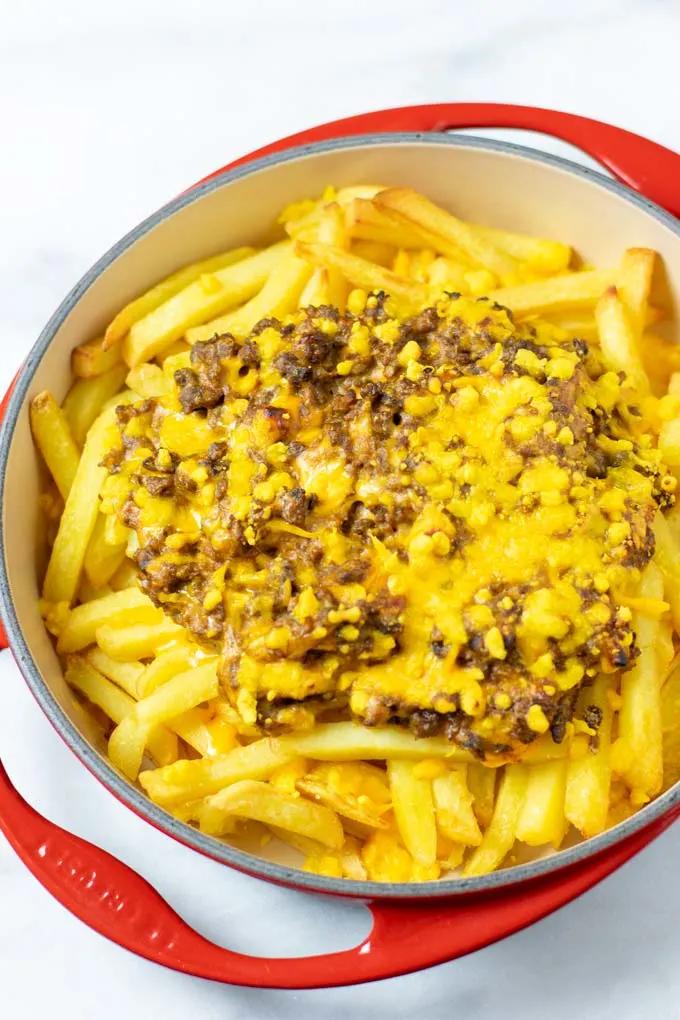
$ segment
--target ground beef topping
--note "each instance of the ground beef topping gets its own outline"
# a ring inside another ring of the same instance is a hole
[[[392,721],[426,734],[441,732],[481,756],[507,753],[550,729],[558,741],[564,734],[578,690],[599,671],[629,667],[637,656],[628,601],[654,548],[652,517],[669,502],[667,476],[625,377],[605,369],[598,352],[546,325],[517,324],[508,310],[486,301],[451,296],[409,318],[398,318],[381,293],[344,315],[332,308],[306,308],[285,320],[263,320],[245,340],[219,335],[165,361],[169,394],[119,410],[120,447],[108,459],[107,505],[132,530],[144,590],[200,641],[220,650],[222,684],[245,719],[273,726],[290,716],[290,706],[311,699],[349,710],[369,726]]]

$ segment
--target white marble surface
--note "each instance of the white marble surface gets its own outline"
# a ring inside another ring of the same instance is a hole
[[[0,384],[4,388],[52,309],[88,265],[130,226],[182,187],[243,152],[310,124],[380,106],[451,100],[503,100],[559,107],[611,120],[680,149],[677,72],[680,8],[679,0],[573,0],[567,5],[536,1],[460,0],[299,0],[287,4],[269,0],[119,0],[92,4],[84,0],[0,0]],[[225,988],[161,970],[114,947],[70,917],[35,883],[0,836],[0,1015],[7,1020],[32,1020],[45,1014],[103,1020],[150,1015],[174,1018],[337,1018],[370,1014],[398,1017],[553,1020],[583,1016],[593,1020],[680,1017],[678,852],[680,831],[677,827],[591,894],[535,927],[465,960],[373,986],[305,994]],[[216,941],[248,952],[305,953],[349,946],[363,935],[367,922],[362,908],[328,903],[249,880],[173,844],[118,805],[67,753],[33,702],[7,652],[0,655],[0,753],[21,791],[45,814],[121,856],[154,882],[184,916]]]

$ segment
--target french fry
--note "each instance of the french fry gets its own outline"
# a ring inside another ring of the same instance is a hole
[[[346,835],[340,854],[341,863],[344,877],[354,880],[362,881],[368,878],[366,869],[361,858],[360,848],[360,844],[358,840],[351,836]]]
[[[182,354],[190,354],[191,350],[191,345],[183,338],[172,344],[155,358],[155,362],[161,367],[165,369],[167,360]]]
[[[468,270],[464,264],[452,262],[449,258],[440,257],[434,260],[427,273],[429,284],[441,291],[445,290],[465,294],[469,293],[469,286],[467,280]]]
[[[80,458],[80,453],[71,433],[66,417],[49,392],[43,391],[32,400],[30,410],[31,427],[34,439],[56,484],[63,499],[66,500],[76,475]]]
[[[275,825],[268,825],[274,837],[289,845],[307,858],[311,858],[318,859],[327,852],[327,848],[322,844],[316,840],[310,838],[299,833],[280,828]]]
[[[282,242],[225,268],[200,277],[133,324],[123,343],[123,355],[127,365],[131,368],[158,355],[192,328],[208,321],[252,297],[264,286],[273,270],[289,247],[288,243]]]
[[[126,379],[127,386],[143,399],[150,398],[158,398],[168,395],[172,390],[172,382],[160,366],[150,363],[143,363],[130,370]]]
[[[265,779],[278,768],[297,755],[295,748],[279,740],[264,738],[245,746],[237,747],[226,754],[204,759],[179,761],[168,768],[144,771],[139,776],[140,783],[152,800],[163,806],[172,806],[212,795],[228,785],[246,779]]]
[[[215,664],[197,667],[174,678],[145,698],[137,702],[112,733],[109,740],[108,751],[111,760],[129,779],[136,780],[142,761],[144,748],[153,729],[196,707],[200,703],[216,696],[219,688]]]
[[[194,662],[194,649],[186,643],[180,643],[159,654],[145,669],[139,683],[139,689],[140,697],[146,697],[157,688],[179,673],[186,671]]]
[[[116,347],[104,348],[104,338],[99,338],[76,347],[72,352],[71,359],[72,370],[74,375],[81,378],[89,378],[98,376],[110,370],[122,361],[120,349]]]
[[[654,523],[655,549],[654,561],[661,571],[663,578],[663,596],[671,606],[671,614],[676,631],[680,632],[680,546],[673,533],[671,526],[662,513],[657,513]]]
[[[283,224],[286,231],[291,237],[297,237],[301,232],[305,232],[312,228],[317,228],[325,209],[329,203],[335,203],[342,208],[350,204],[356,198],[370,200],[383,189],[379,186],[363,185],[356,185],[342,188],[336,191],[332,189],[320,200],[316,202],[295,203],[284,208],[277,221]]]
[[[296,784],[298,790],[308,797],[326,805],[341,815],[373,828],[386,828],[387,824],[382,817],[390,806],[390,792],[382,770],[363,762],[347,764],[318,765],[299,779]]]
[[[299,257],[315,265],[340,272],[344,278],[354,286],[377,291],[384,291],[396,299],[415,305],[425,303],[428,297],[428,290],[423,285],[406,280],[387,270],[338,248],[316,243],[296,242],[295,249]]]
[[[412,221],[393,210],[383,209],[374,202],[364,199],[356,199],[347,205],[345,213],[347,228],[353,238],[377,242],[403,249],[431,249],[471,269],[473,263],[458,245]]]
[[[149,598],[137,588],[129,588],[74,608],[65,627],[59,636],[57,650],[60,655],[77,651],[95,642],[97,629],[107,623],[112,626],[138,622],[160,622],[163,618],[162,611],[155,607]]]
[[[396,253],[396,249],[391,245],[382,242],[369,240],[357,240],[353,242],[351,251],[352,255],[358,257],[382,267],[388,268],[392,267]]]
[[[110,586],[113,590],[118,591],[137,585],[139,576],[139,570],[135,563],[130,559],[126,559],[110,580]]]
[[[379,830],[374,832],[364,843],[361,852],[361,859],[369,878],[374,881],[397,882],[408,882],[413,878],[414,861],[408,851],[402,846],[396,833]]]
[[[348,247],[348,238],[345,226],[345,219],[341,207],[336,203],[331,203],[325,207],[319,222],[316,239],[321,243],[344,249]],[[348,291],[347,285],[341,273],[337,270],[316,267],[312,275],[324,272],[327,278],[328,296],[328,303],[342,311],[344,309]]]
[[[544,274],[554,274],[566,271],[571,261],[572,251],[570,246],[557,241],[512,232],[501,229],[473,224],[469,224],[474,232],[481,238],[535,271]]]
[[[399,213],[415,223],[451,242],[463,251],[472,260],[501,278],[515,275],[519,267],[518,262],[480,234],[469,224],[465,223],[446,211],[437,206],[424,196],[406,188],[392,188],[379,193],[374,201],[380,208]]]
[[[159,283],[124,307],[116,316],[105,332],[105,345],[109,348],[124,338],[134,325],[204,275],[214,273],[255,254],[255,249],[248,247],[240,247],[185,267]]]
[[[521,762],[527,765],[550,761],[567,757],[570,749],[570,740],[568,736],[559,743],[554,742],[551,734],[547,732],[521,751]]]
[[[417,738],[405,729],[395,726],[387,726],[370,728],[354,722],[339,722],[319,725],[310,731],[287,735],[280,738],[279,743],[292,749],[294,754],[322,761],[380,760],[396,758],[418,762],[424,758],[445,758],[450,761],[471,761],[471,754],[453,745],[445,737],[433,737]]]
[[[666,790],[680,780],[680,658],[675,663],[661,689],[662,748],[663,754],[663,789]]]
[[[640,346],[641,355],[646,372],[650,378],[656,381],[661,397],[667,392],[672,392],[672,376],[680,371],[680,345],[657,334],[650,330],[646,330],[643,335]],[[648,309],[648,315],[654,312],[654,309]],[[658,311],[659,317],[663,314]]]
[[[633,793],[651,798],[661,790],[663,779],[660,678],[655,648],[660,622],[655,618],[634,612],[634,626],[640,653],[631,670],[622,675],[621,684],[622,703],[619,714],[619,738],[630,752],[628,765],[620,774]],[[661,599],[663,594],[663,575],[653,561],[644,569],[639,594],[645,598]]]
[[[76,475],[68,495],[48,565],[44,583],[43,596],[47,602],[72,602],[76,594],[87,547],[94,528],[99,510],[99,491],[107,470],[101,463],[105,455],[117,443],[117,434],[113,425],[115,413],[111,410],[103,413],[89,431]]]
[[[78,379],[70,389],[63,403],[62,407],[73,436],[77,444],[82,447],[89,430],[106,405],[120,390],[126,376],[126,367],[122,363],[98,376],[86,379]]]
[[[184,634],[183,628],[166,617],[160,621],[152,623],[139,623],[121,627],[104,624],[96,629],[96,642],[110,657],[120,661],[132,661],[151,657],[164,645]]]
[[[526,795],[518,821],[516,835],[519,840],[531,846],[552,845],[554,849],[559,849],[568,829],[568,823],[565,814],[565,799],[567,768],[567,759],[552,761],[529,766]]]
[[[462,870],[465,877],[487,874],[500,866],[514,844],[517,826],[525,799],[528,776],[528,769],[522,765],[511,765],[506,767],[501,779],[491,822],[484,834],[481,844],[475,849]]]
[[[610,749],[611,745],[612,709],[608,693],[612,681],[605,675],[600,675],[591,687],[583,691],[579,699],[579,710],[592,705],[600,712],[601,722],[597,729],[596,743],[590,747],[583,756],[571,758],[568,764],[564,808],[566,819],[586,837],[596,835],[606,829],[611,775]]]
[[[136,703],[130,696],[106,678],[88,662],[78,656],[69,656],[65,678],[68,684],[80,692],[93,704],[100,708],[114,723],[119,724],[134,710]],[[177,760],[178,746],[176,736],[164,727],[158,727],[147,734],[147,746],[150,755],[159,766],[166,767]]]
[[[84,561],[84,571],[91,584],[97,588],[103,588],[123,563],[126,553],[127,542],[111,544],[107,541],[105,533],[107,517],[100,512],[96,519],[95,526],[86,551]]]
[[[237,734],[249,741],[251,740],[258,739],[261,735],[260,731],[256,725],[246,723],[234,707],[225,700],[219,699],[215,704],[215,710],[217,715],[232,726]]]
[[[673,638],[674,632],[674,628],[669,612],[660,619],[657,634],[655,653],[656,657],[659,678],[663,681],[667,676],[675,658],[675,650]]]
[[[296,308],[300,295],[312,272],[310,266],[290,252],[286,252],[271,272],[259,293],[238,310],[198,326],[186,330],[186,340],[192,344],[209,339],[216,334],[228,333],[236,338],[243,338],[249,334],[258,321],[267,317],[283,317]]]
[[[479,824],[484,831],[491,823],[494,807],[497,770],[473,761],[467,767],[467,785],[473,799],[472,804],[473,810]]]
[[[406,847],[416,862],[427,868],[435,864],[437,853],[437,831],[431,780],[418,778],[414,773],[414,764],[408,761],[390,760],[387,765],[387,770],[395,817],[400,835]]]
[[[592,270],[551,277],[538,281],[506,287],[491,291],[488,296],[499,304],[508,308],[517,315],[522,316],[533,314],[550,315],[567,310],[578,308],[595,306],[608,287],[612,286],[616,279],[616,270]]]
[[[331,303],[330,293],[329,270],[322,268],[316,268],[312,273],[300,296],[298,304],[301,309],[309,307],[319,307]]]
[[[77,595],[77,600],[78,604],[83,604],[106,596],[113,593],[113,589],[107,585],[100,587],[95,587],[90,581],[86,574],[82,574]]]
[[[572,337],[582,339],[589,343],[599,343],[599,334],[597,325],[594,315],[587,310],[576,309],[572,311],[558,312],[548,317],[547,321],[558,328],[562,329]],[[657,308],[648,306],[645,315],[645,326],[651,326],[663,319],[663,312]],[[643,364],[648,375],[656,359],[653,353],[646,350],[645,343],[641,348]],[[667,342],[669,348],[673,350],[677,356],[677,367],[680,368],[680,349],[678,345]]]
[[[144,666],[138,662],[119,662],[110,658],[100,648],[94,647],[86,652],[84,658],[99,672],[118,686],[136,700],[140,697],[138,685],[140,678],[144,671]]]
[[[546,320],[556,328],[561,329],[571,337],[582,339],[589,343],[597,343],[599,339],[598,327],[594,315],[585,310],[580,313],[578,309],[571,312],[556,313]]]
[[[221,831],[221,815],[251,819],[305,836],[333,849],[340,849],[345,838],[339,819],[335,813],[322,805],[277,790],[269,784],[254,780],[243,780],[227,787],[210,797],[201,815],[201,824],[203,831],[214,833]]]
[[[632,248],[624,251],[617,284],[618,293],[629,317],[635,343],[639,344],[644,328],[649,297],[656,260],[656,253],[650,249],[640,248]]]
[[[204,757],[213,757],[217,755],[226,753],[237,746],[236,731],[229,723],[217,716],[213,716],[208,709],[200,708],[194,708],[171,720],[168,724],[170,729],[177,733],[186,743]]]
[[[649,391],[649,384],[636,343],[630,319],[615,287],[610,287],[600,299],[595,310],[595,316],[598,326],[600,346],[607,362],[616,370],[625,372],[632,387],[643,396]]]
[[[482,834],[473,810],[473,797],[468,788],[466,767],[462,766],[434,777],[432,783],[437,825],[441,833],[454,842],[475,847],[481,843]]]

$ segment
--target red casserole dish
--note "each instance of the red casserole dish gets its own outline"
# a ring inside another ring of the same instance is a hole
[[[631,818],[598,837],[547,858],[479,878],[417,884],[383,884],[328,878],[244,853],[184,825],[149,801],[111,767],[78,716],[39,616],[33,560],[38,473],[30,441],[27,409],[31,396],[47,383],[59,398],[68,386],[68,351],[100,327],[130,297],[189,259],[206,256],[219,243],[245,243],[266,229],[281,205],[319,191],[328,181],[340,186],[369,180],[416,187],[470,219],[571,241],[590,260],[607,264],[628,244],[647,245],[661,253],[667,270],[670,300],[680,296],[680,195],[680,156],[654,143],[597,121],[538,109],[497,105],[463,104],[397,109],[338,121],[277,142],[218,171],[148,219],[105,255],[73,290],[45,328],[2,407],[6,417],[0,451],[2,502],[0,593],[9,644],[35,698],[75,754],[114,795],[156,827],[194,849],[252,875],[291,887],[367,900],[374,917],[373,931],[358,947],[342,952],[300,959],[262,959],[220,949],[189,928],[145,881],[110,855],[40,817],[16,792],[0,766],[0,827],[33,874],[64,906],[100,933],[139,955],[177,970],[223,982],[261,987],[304,988],[345,985],[397,975],[455,958],[504,937],[555,910],[603,879],[670,825],[680,811],[680,789],[674,787]],[[513,127],[548,133],[575,144],[603,164],[622,185],[566,161],[507,144],[446,136],[443,131],[464,127]]]

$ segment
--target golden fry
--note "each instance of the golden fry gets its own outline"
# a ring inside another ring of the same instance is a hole
[[[324,268],[316,268],[312,273],[300,296],[298,304],[301,309],[309,307],[320,307],[331,303],[330,294],[330,286],[329,271]]]
[[[382,817],[390,806],[390,792],[382,770],[363,762],[343,764],[320,764],[296,781],[296,788],[308,797],[326,805],[341,815],[371,828],[385,828],[387,824]]]
[[[335,247],[314,243],[297,242],[295,248],[299,257],[313,264],[340,272],[345,279],[354,286],[363,288],[370,291],[383,291],[395,298],[414,305],[425,303],[428,297],[428,289],[422,285],[403,279],[392,272]]]
[[[632,328],[635,342],[640,343],[646,319],[648,302],[656,260],[656,253],[650,249],[640,248],[631,248],[625,252],[622,261],[617,286],[618,292],[628,315]]]
[[[463,874],[468,877],[486,874],[498,868],[512,848],[516,837],[517,826],[525,800],[528,776],[528,769],[522,765],[507,766],[502,776],[491,822],[484,834],[482,841],[465,864]]]
[[[139,683],[140,697],[146,697],[172,677],[186,670],[193,664],[194,656],[194,649],[189,645],[182,643],[178,644],[159,654],[145,669]]]
[[[99,646],[112,658],[123,661],[133,661],[149,657],[156,653],[158,649],[172,640],[183,636],[183,628],[165,616],[161,621],[152,623],[141,623],[120,627],[111,626],[107,624],[97,627],[96,640]]]
[[[96,670],[115,683],[137,701],[140,696],[138,684],[140,678],[144,671],[144,666],[138,662],[119,662],[110,658],[99,648],[93,647],[86,652],[84,657]]]
[[[471,754],[453,745],[443,737],[416,738],[406,729],[395,726],[369,728],[355,722],[339,722],[316,726],[312,731],[280,737],[278,743],[291,749],[294,754],[323,761],[382,760],[396,758],[418,762],[424,758],[445,758],[450,761],[471,761]]]
[[[145,771],[140,774],[139,781],[152,800],[164,806],[171,806],[206,797],[233,783],[246,779],[264,779],[296,755],[295,749],[279,740],[264,738],[245,746],[237,747],[226,754],[204,759],[179,761],[168,768]]]
[[[623,674],[621,680],[622,705],[619,714],[619,739],[630,753],[627,765],[620,774],[634,794],[651,798],[661,790],[663,779],[660,679],[656,651],[659,620],[636,612],[634,616],[636,641],[641,653],[632,668]],[[658,567],[652,561],[644,570],[639,594],[644,598],[663,599],[663,577]]]
[[[474,761],[467,766],[467,785],[473,799],[472,804],[473,810],[479,824],[483,830],[489,827],[494,811],[496,779],[498,770],[490,768]]]
[[[113,427],[114,413],[112,409],[103,413],[89,431],[75,478],[67,498],[48,566],[43,589],[43,596],[47,602],[72,602],[76,594],[88,543],[94,529],[99,509],[99,491],[108,470],[101,464],[106,454],[116,443],[116,433]]]
[[[122,361],[120,349],[115,347],[106,349],[104,339],[101,338],[81,345],[75,348],[72,353],[71,362],[73,374],[78,377],[87,378],[99,376],[113,368]]]
[[[501,279],[514,276],[519,268],[518,262],[474,229],[470,224],[465,223],[446,211],[437,206],[424,196],[406,188],[393,188],[379,193],[375,200],[380,208],[399,213],[415,223],[453,243],[477,264],[491,271]]]
[[[517,826],[516,835],[519,840],[531,846],[552,845],[555,850],[559,848],[567,832],[568,824],[565,814],[565,799],[567,768],[567,759],[559,759],[530,766],[528,776],[526,795]]]
[[[222,269],[203,275],[133,324],[123,344],[123,357],[131,368],[160,354],[193,327],[202,324],[251,298],[265,285],[270,274],[289,247],[288,243],[280,243]]]
[[[611,777],[611,762],[610,758],[612,713],[609,691],[611,684],[610,678],[604,675],[597,678],[592,687],[584,690],[580,696],[578,708],[581,712],[585,708],[591,706],[598,710],[601,720],[593,743],[587,744],[583,756],[570,758],[567,770],[564,815],[585,837],[593,836],[603,831],[607,823]]]
[[[34,398],[31,403],[30,413],[31,427],[34,439],[56,484],[63,499],[67,498],[76,475],[80,458],[80,454],[72,435],[66,417],[49,392],[45,391]]]
[[[110,400],[120,391],[126,377],[126,368],[122,363],[102,374],[91,378],[77,380],[71,388],[64,401],[62,407],[73,436],[77,444],[82,447],[88,432],[96,419]]]
[[[84,565],[85,574],[92,585],[96,588],[103,588],[120,567],[125,559],[127,545],[126,541],[110,544],[106,538],[106,527],[107,517],[100,512],[96,520],[93,532],[85,554]]]
[[[228,333],[237,338],[246,337],[261,319],[269,317],[281,318],[296,308],[300,295],[312,272],[310,266],[290,252],[286,252],[272,271],[259,293],[236,311],[210,321],[206,324],[186,330],[186,340],[192,344],[209,339],[216,334]]]
[[[327,807],[277,790],[269,784],[254,780],[245,780],[230,785],[211,797],[202,812],[201,823],[203,831],[215,833],[220,831],[222,815],[233,815],[273,825],[280,829],[289,830],[334,849],[340,849],[344,840],[343,830],[337,815]]]
[[[635,339],[632,326],[622,302],[615,287],[609,287],[595,308],[595,315],[598,326],[600,346],[608,363],[613,369],[625,372],[631,385],[642,395],[648,393],[649,385]]]
[[[473,796],[468,787],[466,766],[461,766],[434,777],[432,781],[437,824],[440,831],[453,842],[475,847],[481,843],[482,835],[473,807]],[[492,775],[494,770],[487,769]]]
[[[204,275],[214,273],[255,254],[254,248],[241,247],[212,257],[185,267],[159,283],[124,307],[116,316],[105,332],[105,346],[110,347],[123,339],[135,324],[153,312],[164,303]]]
[[[534,282],[505,287],[490,292],[488,296],[499,304],[509,308],[517,315],[524,316],[531,314],[552,315],[558,312],[583,307],[593,307],[608,288],[614,284],[616,277],[616,270],[591,270],[553,277]]]
[[[215,663],[197,667],[174,678],[145,698],[137,702],[112,733],[109,742],[108,751],[111,761],[132,780],[136,780],[142,761],[144,748],[147,743],[150,732],[156,727],[194,708],[199,704],[217,695],[218,683]]]
[[[462,264],[467,268],[471,268],[473,263],[458,245],[412,221],[394,210],[383,209],[373,201],[362,199],[356,199],[346,207],[346,221],[348,230],[353,238],[377,242],[404,249],[429,249]]]
[[[172,382],[160,366],[148,363],[143,363],[130,370],[126,379],[127,386],[143,399],[163,397],[172,391]]]
[[[107,679],[89,663],[77,656],[69,656],[65,678],[69,685],[80,691],[91,703],[102,709],[114,723],[119,724],[134,710],[135,702],[129,695]],[[177,760],[178,746],[176,736],[164,727],[160,727],[147,733],[147,744],[150,755],[159,766],[166,766]]]
[[[58,639],[57,650],[60,655],[77,651],[95,642],[97,628],[106,624],[123,626],[137,622],[162,622],[163,612],[155,607],[149,598],[137,588],[128,588],[77,607],[73,609]]]
[[[434,865],[437,857],[437,830],[435,816],[435,810],[431,780],[419,778],[414,772],[415,764],[407,761],[389,760],[387,767],[388,777],[392,797],[394,813],[398,829],[405,846],[416,862],[427,868]]]
[[[676,631],[680,633],[680,546],[667,519],[662,513],[657,513],[654,524],[655,544],[655,556],[654,561],[661,571],[663,578],[663,596],[670,605],[673,622]]]
[[[545,274],[554,274],[566,271],[571,261],[572,251],[571,247],[560,242],[475,224],[470,226],[479,237],[489,242],[499,249],[537,272]]]

